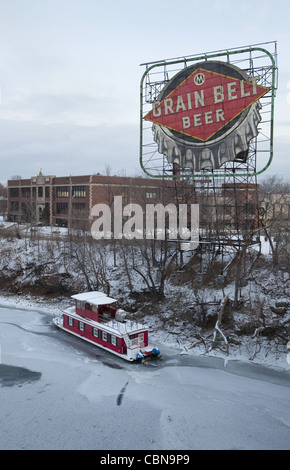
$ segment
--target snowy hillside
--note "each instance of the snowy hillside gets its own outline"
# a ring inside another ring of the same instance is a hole
[[[148,286],[157,287],[160,279],[160,269],[153,264],[149,272],[141,246],[124,246],[99,242],[94,244],[78,236],[68,238],[65,233],[48,227],[28,238],[21,233],[18,237],[11,233],[0,239],[0,273],[1,304],[6,302],[35,306],[54,312],[62,304],[68,302],[73,293],[89,290],[101,290],[119,300],[119,306],[127,311],[133,318],[142,318],[151,328],[152,334],[166,344],[180,348],[183,352],[222,356],[226,360],[240,357],[253,361],[287,368],[287,343],[290,339],[290,277],[288,271],[273,268],[267,244],[263,245],[263,251],[241,289],[238,305],[234,306],[234,279],[230,272],[223,286],[217,285],[215,276],[207,277],[204,283],[197,282],[197,266],[190,262],[180,272],[174,259],[167,264],[164,279],[164,295],[159,297]],[[225,297],[227,302],[223,305]]]

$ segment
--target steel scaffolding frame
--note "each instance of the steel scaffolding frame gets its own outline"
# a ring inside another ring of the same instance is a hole
[[[268,168],[273,158],[273,137],[274,103],[278,80],[277,69],[277,42],[271,42],[231,49],[141,64],[146,68],[141,80],[140,93],[140,164],[145,174],[153,178],[163,178],[164,202],[168,199],[168,191],[172,191],[172,186],[166,182],[176,180],[176,197],[179,202],[186,203],[182,181],[187,181],[192,189],[191,203],[200,203],[200,246],[198,252],[200,256],[200,273],[206,272],[206,258],[209,251],[220,254],[221,262],[221,277],[225,274],[227,268],[235,254],[245,247],[249,248],[260,244],[259,231],[257,176]],[[167,156],[158,153],[158,144],[153,141],[152,126],[142,118],[152,109],[152,104],[158,97],[164,87],[177,72],[197,61],[205,61],[211,59],[223,60],[244,70],[250,78],[255,78],[258,84],[270,88],[269,92],[260,99],[261,108],[260,113],[262,119],[259,125],[259,134],[250,142],[248,152],[237,156],[235,160],[223,164],[220,168],[212,170],[205,169],[193,174],[191,169],[177,167],[168,162]]]
[[[146,68],[141,80],[140,89],[140,166],[148,176],[155,178],[172,178],[186,176],[194,178],[212,178],[211,172],[205,169],[193,175],[190,169],[184,168],[178,175],[174,174],[173,165],[169,163],[166,157],[158,152],[158,144],[153,140],[151,124],[144,120],[144,116],[152,109],[152,102],[156,101],[161,91],[176,73],[195,62],[213,59],[220,59],[237,66],[245,71],[251,78],[256,78],[258,85],[269,87],[271,91],[260,99],[262,107],[260,112],[262,119],[255,147],[255,151],[259,158],[260,168],[247,168],[247,165],[242,165],[237,161],[233,170],[236,175],[244,175],[248,171],[254,171],[257,175],[266,170],[272,161],[273,153],[273,132],[274,110],[274,99],[277,87],[277,42],[271,42],[250,46],[246,46],[239,49],[231,49],[160,61],[140,64]],[[228,169],[223,165],[219,170],[215,170],[215,177],[227,175]],[[270,51],[265,50],[266,45]]]

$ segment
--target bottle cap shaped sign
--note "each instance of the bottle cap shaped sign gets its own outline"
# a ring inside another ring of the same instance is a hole
[[[246,72],[231,64],[218,61],[206,61],[186,68],[174,76],[163,89],[154,104],[151,111],[143,118],[153,123],[153,135],[159,152],[167,156],[169,163],[176,163],[182,168],[188,168],[198,171],[205,169],[217,169],[224,163],[239,158],[246,159],[249,143],[258,133],[257,126],[261,120],[259,99],[268,92],[270,88],[258,85],[256,77],[249,77]]]

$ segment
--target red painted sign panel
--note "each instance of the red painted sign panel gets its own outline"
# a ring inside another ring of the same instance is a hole
[[[269,88],[257,84],[255,79],[246,79],[234,69],[234,73],[231,73],[231,69],[226,63],[225,66],[219,65],[218,72],[210,69],[208,61],[205,68],[201,66],[194,68],[192,73],[178,74],[178,79],[173,79],[171,84],[167,86],[161,98],[153,104],[153,109],[146,115],[144,119],[176,132],[184,137],[188,136],[201,143],[211,141],[218,132],[219,138],[223,129],[228,130],[232,123],[236,122],[239,115],[243,119],[242,113],[269,91]]]

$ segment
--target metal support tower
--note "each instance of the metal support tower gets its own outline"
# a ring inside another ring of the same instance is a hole
[[[201,271],[206,269],[206,255],[210,250],[215,256],[219,254],[222,260],[222,274],[229,263],[229,258],[245,245],[250,246],[259,243],[258,190],[257,176],[267,169],[273,159],[273,134],[274,98],[277,87],[277,42],[271,42],[249,46],[183,57],[142,64],[146,69],[142,77],[140,89],[140,164],[144,172],[152,178],[163,178],[164,200],[166,202],[168,192],[172,192],[172,180],[175,181],[176,201],[188,204],[191,196],[191,203],[198,202],[200,209],[200,235]],[[250,143],[248,151],[237,155],[234,161],[224,163],[220,168],[212,170],[202,170],[195,174],[188,168],[180,168],[168,162],[167,156],[158,153],[158,144],[152,139],[152,126],[143,119],[164,87],[175,74],[195,62],[207,61],[212,59],[224,61],[235,65],[246,72],[250,78],[255,78],[257,84],[271,88],[271,93],[262,97],[260,101],[261,106],[260,113],[262,119],[259,125],[259,133]]]

